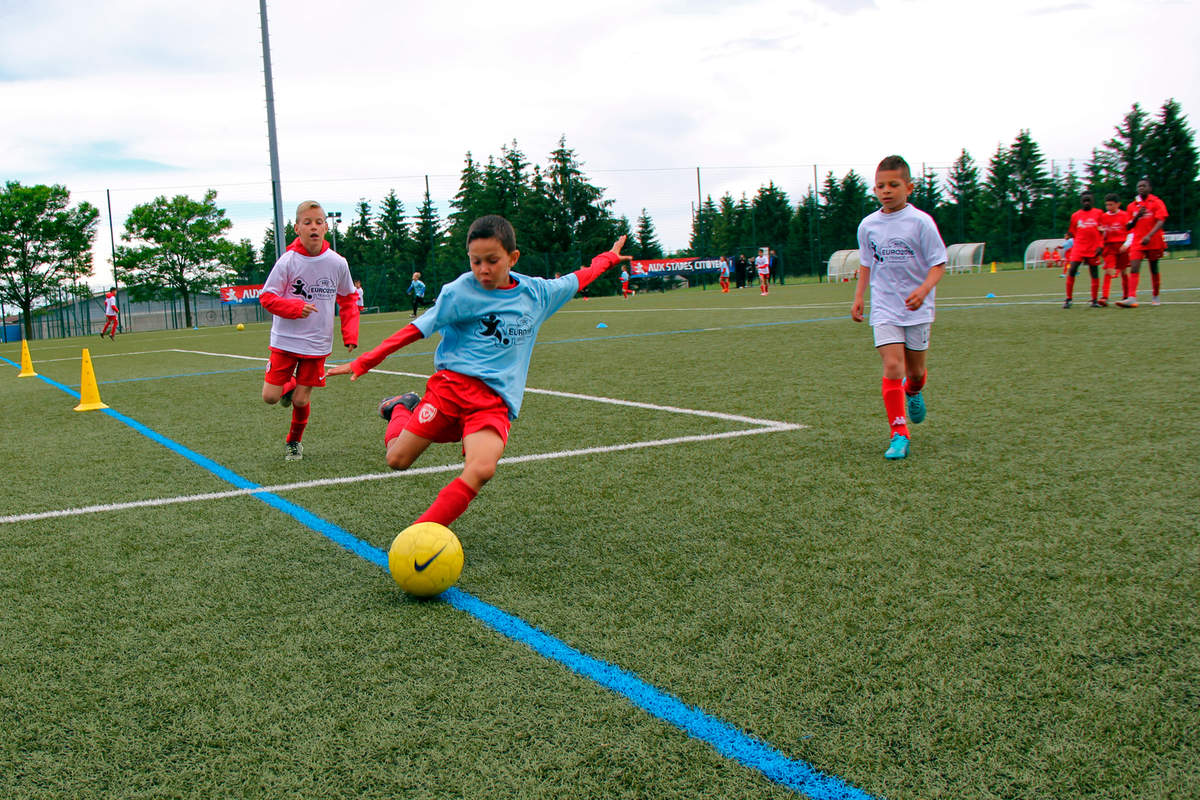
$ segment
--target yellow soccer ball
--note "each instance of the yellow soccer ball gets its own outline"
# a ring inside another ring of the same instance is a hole
[[[235,326],[237,331],[242,331],[245,329],[245,325],[243,323],[239,323]]]
[[[447,527],[433,522],[421,522],[413,525],[399,533],[395,538],[388,553],[388,563],[389,571],[395,581],[406,593],[420,597],[428,597],[437,595],[454,585],[461,573],[464,561],[463,549],[457,536]]]

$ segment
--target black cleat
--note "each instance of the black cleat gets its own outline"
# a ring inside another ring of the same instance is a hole
[[[1091,302],[1090,300],[1090,308],[1100,308],[1102,307],[1100,303],[1096,300],[1092,300]]]
[[[293,389],[281,395],[280,402],[281,405],[286,408],[292,406],[293,394],[295,390],[293,387]]]
[[[390,421],[394,409],[396,405],[402,405],[411,412],[413,411],[422,398],[415,393],[410,392],[399,395],[385,398],[379,404],[378,409],[380,416],[385,420]]]
[[[1072,299],[1068,298],[1068,299],[1064,300],[1062,308],[1067,309],[1071,307],[1072,303]]]

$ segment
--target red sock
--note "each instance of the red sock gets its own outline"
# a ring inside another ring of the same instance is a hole
[[[1108,299],[1110,292],[1110,288],[1112,280],[1112,276],[1106,273],[1103,279],[1102,296],[1106,301]]]
[[[1090,285],[1091,297],[1092,301],[1096,301],[1098,295],[1099,281],[1099,277],[1090,279]]]
[[[285,395],[289,392],[293,391],[297,387],[297,382],[295,378],[289,378],[281,388],[281,395]]]
[[[905,393],[908,395],[916,395],[922,390],[927,380],[927,370],[918,380],[905,380]]]
[[[286,442],[300,442],[309,419],[311,405],[299,406],[292,406],[292,420],[289,433]]]
[[[906,402],[902,379],[891,379],[884,377],[882,381],[882,396],[890,427],[893,435],[898,433],[907,437],[909,435],[906,417]]]
[[[1152,284],[1152,293],[1154,296],[1158,296],[1161,284],[1160,279],[1160,274],[1155,272],[1151,272]]]
[[[461,478],[457,478],[441,490],[434,502],[415,522],[433,522],[443,525],[448,526],[464,512],[472,500],[477,496],[477,492],[472,490]]]
[[[1138,290],[1138,286],[1140,279],[1140,273],[1131,273],[1129,276],[1129,290],[1126,297],[1135,297]]]
[[[1070,299],[1073,295],[1073,291],[1075,280],[1075,276],[1068,274],[1066,280],[1066,298]]]
[[[389,421],[385,431],[385,448],[388,443],[402,432],[407,422],[411,417],[412,412],[405,406],[398,403],[394,407]]]
[[[1120,274],[1122,290],[1122,299],[1123,299],[1129,296],[1128,288],[1129,286],[1129,280],[1127,272],[1122,271]]]

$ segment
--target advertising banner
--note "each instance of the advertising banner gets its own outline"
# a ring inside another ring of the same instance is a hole
[[[258,303],[259,299],[259,294],[262,288],[262,284],[258,285],[249,285],[220,287],[220,300],[222,304],[245,304]]]
[[[721,258],[682,258],[675,259],[635,260],[631,262],[629,269],[630,277],[635,279],[642,278],[719,272],[721,268]]]

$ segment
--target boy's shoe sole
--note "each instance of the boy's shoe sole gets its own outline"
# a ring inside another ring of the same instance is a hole
[[[379,403],[378,410],[380,415],[385,421],[390,421],[394,409],[396,405],[402,405],[407,408],[410,412],[414,410],[417,405],[420,401],[420,396],[413,392],[409,392],[399,395],[385,398]]]
[[[1136,308],[1138,305],[1136,298],[1123,298],[1125,299],[1116,302],[1116,306],[1124,308]]]
[[[923,399],[923,394],[919,391],[916,395],[907,395],[907,420],[916,424],[923,422],[927,415],[927,409]]]
[[[897,460],[906,458],[909,452],[909,438],[901,434],[894,434],[891,440],[891,444],[885,453],[885,458],[889,460]]]

